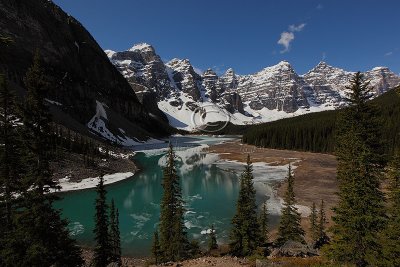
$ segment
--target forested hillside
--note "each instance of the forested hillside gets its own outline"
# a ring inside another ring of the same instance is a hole
[[[258,125],[247,129],[243,135],[243,143],[253,144],[257,146],[281,149],[299,150],[330,153],[334,152],[336,120],[340,110],[309,114]],[[395,90],[392,90],[381,96],[371,101],[378,109],[382,127],[383,143],[385,146],[385,153],[392,154],[395,149],[400,147],[400,138],[399,134],[400,128],[400,87]]]

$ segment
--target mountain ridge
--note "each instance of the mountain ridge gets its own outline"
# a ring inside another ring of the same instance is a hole
[[[190,130],[196,129],[196,125],[191,125],[190,114],[200,107],[212,104],[231,114],[231,122],[235,124],[254,124],[307,113],[340,108],[345,105],[344,99],[346,94],[346,89],[352,76],[355,72],[348,71],[332,66],[323,61],[319,62],[315,67],[300,76],[288,61],[284,60],[272,66],[266,67],[254,74],[240,75],[230,68],[220,76],[210,68],[204,71],[201,75],[196,72],[189,59],[173,59],[164,63],[152,45],[141,43],[128,50],[120,52],[105,50],[109,58],[131,84],[139,84],[145,87],[147,92],[154,92],[153,101],[168,117],[180,122],[176,124],[172,123],[173,126]],[[373,88],[375,97],[400,84],[400,77],[385,67],[376,67],[368,71],[364,72],[366,79],[370,80]],[[217,116],[208,115],[206,111],[202,114],[209,123],[221,118]]]

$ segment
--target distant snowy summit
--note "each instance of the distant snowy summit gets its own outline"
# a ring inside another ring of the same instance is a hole
[[[312,112],[335,109],[343,106],[346,89],[354,72],[347,71],[329,65],[325,62],[321,62],[304,75],[297,74],[288,61],[282,61],[273,66],[267,67],[257,73],[249,75],[237,75],[233,69],[229,69],[220,76],[210,68],[201,74],[197,73],[188,59],[174,59],[165,63],[150,44],[142,43],[134,46],[126,51],[118,52],[109,50],[105,51],[110,60],[127,79],[143,103],[154,107],[154,112],[161,110],[168,118],[172,126],[190,130],[196,127],[191,122],[191,114],[200,107],[209,104],[214,105],[231,114],[231,122],[237,124],[249,124],[270,121]],[[400,77],[385,67],[377,67],[364,73],[374,90],[375,97],[400,84]],[[221,116],[217,114],[207,114],[207,121],[221,120]]]

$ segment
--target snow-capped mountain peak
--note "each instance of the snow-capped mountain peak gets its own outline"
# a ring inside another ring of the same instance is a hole
[[[304,75],[298,75],[289,62],[285,60],[251,75],[237,75],[231,67],[224,74],[220,76],[210,68],[200,75],[196,72],[188,59],[181,59],[175,58],[166,63],[162,62],[161,58],[152,46],[147,44],[138,44],[127,51],[117,52],[109,50],[105,51],[110,59],[128,80],[136,92],[142,94],[142,101],[158,107],[167,115],[172,125],[181,128],[192,129],[190,118],[192,112],[205,105],[211,104],[232,113],[232,122],[238,124],[263,122],[306,113],[338,108],[344,105],[343,97],[354,73],[330,65],[322,61]],[[400,77],[385,67],[377,67],[364,73],[375,91],[375,97],[400,84]],[[212,115],[208,115],[207,120],[213,120]],[[221,119],[221,116],[215,116],[214,120]]]
[[[187,59],[181,59],[175,58],[166,63],[166,65],[173,69],[173,70],[178,71],[187,71],[191,68],[193,68],[189,60]]]
[[[132,51],[132,52],[136,51],[149,52],[153,52],[155,51],[153,47],[150,45],[146,43],[138,43],[131,47],[128,51]]]

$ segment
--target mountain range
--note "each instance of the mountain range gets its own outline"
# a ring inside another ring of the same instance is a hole
[[[50,88],[47,100],[55,122],[81,134],[127,146],[152,138],[161,138],[177,131],[169,126],[193,131],[206,122],[230,120],[233,124],[256,124],[307,113],[340,108],[345,104],[344,99],[347,85],[354,73],[330,66],[323,61],[304,75],[298,75],[288,61],[284,61],[250,75],[241,75],[230,69],[220,76],[212,68],[198,74],[188,59],[174,59],[165,63],[152,46],[144,43],[136,45],[126,51],[116,52],[109,50],[104,51],[82,24],[51,1],[45,0],[0,0],[0,34],[11,38],[13,42],[7,46],[1,45],[0,62],[0,72],[6,74],[10,84],[22,99],[25,94],[24,75],[31,65],[35,51],[39,52]],[[378,67],[364,73],[374,90],[375,97],[400,84],[400,77],[385,67]]]
[[[189,130],[195,129],[198,125],[194,124],[193,115],[200,109],[203,122],[209,122],[223,120],[226,113],[230,114],[230,121],[235,124],[253,124],[270,121],[312,112],[336,109],[344,106],[347,87],[355,72],[347,71],[329,65],[325,62],[321,62],[305,74],[299,76],[288,61],[282,61],[273,66],[267,67],[256,73],[248,75],[239,75],[233,69],[229,69],[220,76],[210,68],[202,73],[197,73],[188,59],[173,59],[165,63],[150,44],[142,43],[134,46],[127,51],[117,52],[109,50],[105,51],[110,60],[129,82],[141,101],[156,110],[156,106],[166,114],[172,126]],[[365,78],[370,82],[375,97],[400,84],[400,77],[385,67],[377,67],[364,73]],[[208,112],[205,107],[212,106],[213,112]],[[215,113],[215,108],[220,110]]]

